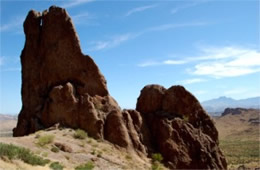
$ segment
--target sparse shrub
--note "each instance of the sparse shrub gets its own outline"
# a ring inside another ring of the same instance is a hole
[[[152,165],[152,170],[163,170],[162,165],[158,162],[154,162]]]
[[[43,157],[47,157],[48,156],[48,152],[44,152],[42,155]]]
[[[183,119],[185,122],[189,122],[189,116],[185,115],[184,114]]]
[[[41,146],[41,147],[45,146],[45,145],[53,142],[54,138],[54,136],[52,135],[44,135],[46,136],[41,136],[38,138],[37,145]]]
[[[101,157],[102,155],[102,151],[98,151],[97,157]]]
[[[83,130],[79,129],[77,129],[74,134],[73,137],[77,139],[85,139],[87,137],[87,133]]]
[[[152,154],[152,161],[154,162],[159,161],[157,162],[161,162],[163,159],[162,155],[159,153],[154,153],[156,154]]]
[[[94,155],[96,154],[96,150],[94,150],[96,149],[92,150],[91,154]]]
[[[60,149],[58,147],[52,146],[51,151],[56,153],[59,152]]]
[[[92,143],[92,139],[91,138],[87,141],[90,145]]]
[[[11,160],[14,159],[19,159],[26,163],[33,165],[39,165],[43,166],[48,163],[51,162],[47,159],[44,159],[39,156],[35,155],[28,149],[21,147],[16,146],[11,144],[8,144],[0,143],[0,157],[6,156],[7,157]]]
[[[132,157],[130,155],[126,155],[125,158],[128,160],[132,160]]]
[[[52,163],[51,163],[49,167],[54,170],[63,170],[64,167],[60,164],[58,163],[60,162],[54,162]]]
[[[156,154],[152,154],[152,170],[162,170],[163,169],[161,163],[161,162],[163,159],[162,155],[159,153],[154,153]]]
[[[75,168],[75,170],[91,170],[95,167],[92,161],[87,162],[86,164],[80,165]]]

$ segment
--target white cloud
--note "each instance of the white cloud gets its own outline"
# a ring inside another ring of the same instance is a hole
[[[123,34],[121,35],[115,36],[109,40],[105,41],[101,41],[93,42],[91,43],[95,45],[88,50],[93,51],[101,50],[107,48],[111,48],[117,46],[126,41],[130,39],[132,39],[136,37],[137,36],[138,36],[137,34],[125,33],[127,34]]]
[[[191,69],[190,73],[196,75],[202,75],[209,76],[217,78],[228,77],[232,77],[245,75],[258,72],[260,71],[260,52],[255,49],[244,48],[232,46],[227,47],[210,48],[202,50],[207,54],[206,55],[201,57],[198,57],[198,60],[204,61],[194,66],[194,69]]]
[[[158,5],[154,4],[152,5],[150,5],[139,7],[132,9],[125,14],[125,16],[129,16],[135,13],[144,11],[150,9],[154,8]]]
[[[178,65],[187,63],[187,61],[185,60],[166,60],[162,61],[159,61],[161,62],[155,61],[146,61],[137,65],[139,67],[148,67],[152,66],[167,65]]]
[[[138,67],[142,67],[155,66],[160,65],[163,63],[152,61],[148,61],[146,62],[145,62],[138,64]]]
[[[17,16],[17,17],[9,21],[8,23],[2,24],[2,23],[1,21],[0,32],[10,31],[13,30],[22,29],[23,27],[23,22],[25,18],[23,17]]]
[[[95,25],[98,23],[93,23],[93,20],[97,18],[91,14],[87,12],[82,12],[84,13],[79,13],[75,15],[73,15],[71,16],[72,20],[75,25]]]
[[[186,22],[188,23],[172,24],[165,24],[154,27],[149,28],[147,31],[163,31],[176,28],[184,27],[197,26],[201,26],[208,25],[208,23],[204,22]]]
[[[94,46],[90,48],[90,51],[94,51],[101,50],[107,48],[111,48],[117,46],[126,41],[132,39],[136,38],[146,33],[158,31],[164,31],[169,29],[173,29],[179,27],[183,27],[200,26],[208,24],[209,23],[199,22],[189,22],[191,23],[174,24],[170,24],[160,25],[155,27],[151,27],[135,33],[127,33],[114,37],[110,40],[106,41],[98,41],[90,43],[93,45],[94,43]],[[176,63],[172,60],[168,60],[166,61],[160,62],[157,64],[155,64],[156,62],[145,64],[139,64],[140,67],[144,67],[158,65],[165,64],[183,64],[183,61],[175,61]]]
[[[188,62],[187,60],[166,60],[162,62],[162,64],[171,65],[173,65],[184,64]]]
[[[183,10],[193,7],[205,2],[208,2],[208,0],[196,0],[198,1],[194,1],[190,3],[182,5],[183,6],[178,6],[174,8],[171,10],[171,14],[175,14]]]
[[[70,1],[69,1],[62,5],[63,8],[69,8],[81,5],[85,3],[93,2],[95,0],[72,0]]]
[[[188,84],[192,84],[197,83],[204,82],[207,80],[198,78],[192,78],[194,79],[189,79],[178,81],[178,83],[186,85]]]
[[[200,47],[200,55],[196,56],[183,58],[182,60],[173,60],[171,59],[158,62],[151,61],[142,63],[136,66],[143,67],[155,66],[170,65],[174,65],[191,63],[193,66],[187,70],[190,74],[195,75],[204,76],[208,76],[216,78],[231,77],[240,76],[260,72],[260,51],[255,49],[239,47],[235,46],[228,46],[224,47]],[[200,62],[197,64],[195,63]]]

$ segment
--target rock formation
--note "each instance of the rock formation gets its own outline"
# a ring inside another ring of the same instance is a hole
[[[121,110],[117,103],[109,94],[104,76],[100,72],[97,66],[90,56],[82,54],[80,47],[78,38],[71,20],[67,13],[64,9],[52,6],[49,10],[42,13],[34,11],[30,11],[24,23],[24,30],[26,37],[25,46],[21,54],[22,74],[22,100],[23,106],[18,118],[17,126],[13,131],[14,136],[21,136],[29,134],[41,129],[45,129],[50,127],[57,123],[64,126],[84,129],[91,136],[98,139],[107,140],[114,144],[132,151],[132,150],[141,155],[150,155],[155,152],[159,152],[163,155],[165,164],[172,168],[197,168],[224,169],[227,167],[226,162],[218,146],[218,133],[211,119],[205,112],[195,97],[180,86],[174,86],[168,89],[158,85],[153,85],[147,86],[141,91],[141,95],[138,99],[136,110]]]
[[[213,122],[201,106],[195,97],[181,86],[173,86],[168,89],[158,85],[149,85],[144,87],[138,99],[137,105],[137,109],[146,121],[150,131],[151,139],[155,139],[152,146],[155,151],[161,153],[168,166],[174,169],[216,169],[226,169],[227,165],[226,161],[218,146],[218,133]]]

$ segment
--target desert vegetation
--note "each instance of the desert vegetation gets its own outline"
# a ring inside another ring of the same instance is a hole
[[[77,129],[74,134],[73,137],[77,139],[84,139],[88,136],[86,132],[84,130],[78,129]]]
[[[37,143],[35,143],[39,146],[43,147],[47,144],[48,144],[52,143],[54,139],[54,135],[43,135],[45,136],[40,136],[38,139]]]
[[[259,141],[253,140],[248,141],[238,140],[221,140],[220,142],[220,146],[223,151],[228,163],[229,168],[236,168],[243,165],[248,168],[251,168],[259,166],[260,155],[259,150]]]
[[[41,157],[34,154],[28,149],[21,147],[16,146],[11,144],[8,144],[0,143],[0,156],[1,158],[5,157],[9,159],[9,160],[18,159],[19,159],[31,165],[39,165],[44,166],[44,165],[49,163],[51,161],[47,159],[44,159]]]

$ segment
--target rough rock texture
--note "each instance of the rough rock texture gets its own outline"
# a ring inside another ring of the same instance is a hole
[[[64,9],[52,6],[49,10],[42,13],[34,11],[30,11],[24,23],[24,30],[26,37],[25,46],[21,54],[22,74],[22,109],[19,115],[17,127],[13,131],[14,136],[21,136],[29,134],[41,129],[50,127],[59,122],[60,125],[75,128],[80,128],[86,130],[90,136],[100,139],[106,139],[120,146],[128,148],[136,147],[141,153],[145,153],[144,149],[139,141],[139,139],[134,130],[131,117],[126,117],[128,122],[126,126],[122,112],[116,101],[109,95],[107,88],[105,79],[90,56],[82,54],[80,47],[78,38],[71,20],[67,13]]]
[[[155,85],[146,86],[142,91],[137,103],[137,110],[121,110],[117,103],[109,94],[107,88],[105,79],[90,56],[82,54],[80,47],[78,38],[71,20],[67,13],[64,9],[52,6],[49,10],[42,13],[34,11],[30,11],[24,23],[24,30],[26,37],[25,46],[21,54],[22,74],[22,100],[23,106],[18,118],[17,126],[13,131],[14,136],[21,136],[29,134],[41,129],[46,129],[58,123],[62,126],[84,129],[91,136],[98,139],[107,140],[114,144],[132,151],[133,150],[141,156],[150,155],[155,152],[159,152],[164,156],[165,164],[172,168],[195,168],[226,169],[226,162],[218,146],[218,133],[211,119],[205,112],[195,97],[180,86],[174,86],[168,89],[161,86]]]
[[[137,105],[137,109],[146,121],[150,130],[151,140],[154,139],[152,147],[157,152],[161,153],[166,163],[170,167],[174,169],[220,169],[226,169],[227,165],[226,161],[218,146],[218,133],[212,120],[203,109],[195,97],[181,86],[173,86],[168,89],[166,89],[158,85],[149,85],[144,87],[138,99]]]

